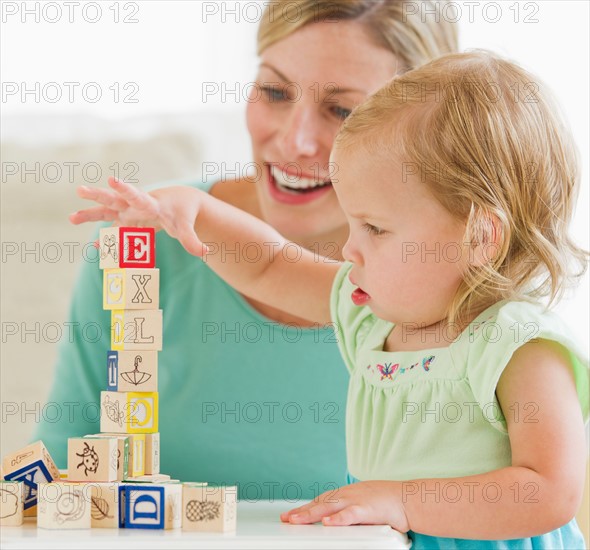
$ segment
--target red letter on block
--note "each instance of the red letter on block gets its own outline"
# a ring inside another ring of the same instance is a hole
[[[125,268],[155,268],[155,228],[120,227],[119,239],[120,253],[120,267]]]

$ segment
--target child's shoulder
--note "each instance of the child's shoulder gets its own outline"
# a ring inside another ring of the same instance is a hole
[[[583,406],[585,419],[588,414],[587,396],[589,392],[589,367],[588,356],[569,327],[558,314],[539,303],[524,301],[503,301],[495,304],[480,314],[462,335],[462,344],[459,350],[464,353],[465,375],[479,401],[485,403],[494,399],[494,394],[498,380],[514,354],[518,349],[527,344],[532,344],[545,340],[558,343],[566,349],[569,355],[571,367],[582,403],[587,402]]]

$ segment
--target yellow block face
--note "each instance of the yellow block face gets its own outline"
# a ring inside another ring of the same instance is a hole
[[[119,268],[120,269],[105,269],[103,273],[103,308],[107,310],[118,309],[159,309],[159,268],[147,269]]]
[[[101,396],[101,417],[100,422],[101,432],[124,433],[153,433],[158,431],[158,392],[114,392],[102,391]],[[145,439],[143,445],[143,457],[145,457]],[[142,458],[142,463],[146,459]]]
[[[119,351],[122,350],[154,350],[158,351],[162,349],[162,310],[133,310],[117,309],[111,311],[111,349]]]

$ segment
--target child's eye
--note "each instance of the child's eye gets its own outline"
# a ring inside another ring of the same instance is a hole
[[[261,86],[260,88],[270,102],[281,101],[287,99],[287,97],[283,89],[269,86]]]
[[[348,109],[342,107],[336,106],[332,108],[332,112],[339,118],[343,120],[347,118],[351,113],[352,111]]]
[[[386,231],[378,227],[368,223],[363,223],[363,228],[369,233],[377,236],[382,235],[387,232]]]

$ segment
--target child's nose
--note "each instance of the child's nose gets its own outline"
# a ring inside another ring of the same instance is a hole
[[[343,257],[345,261],[351,262],[357,265],[362,265],[362,258],[350,235],[349,236],[343,248],[342,253]]]

